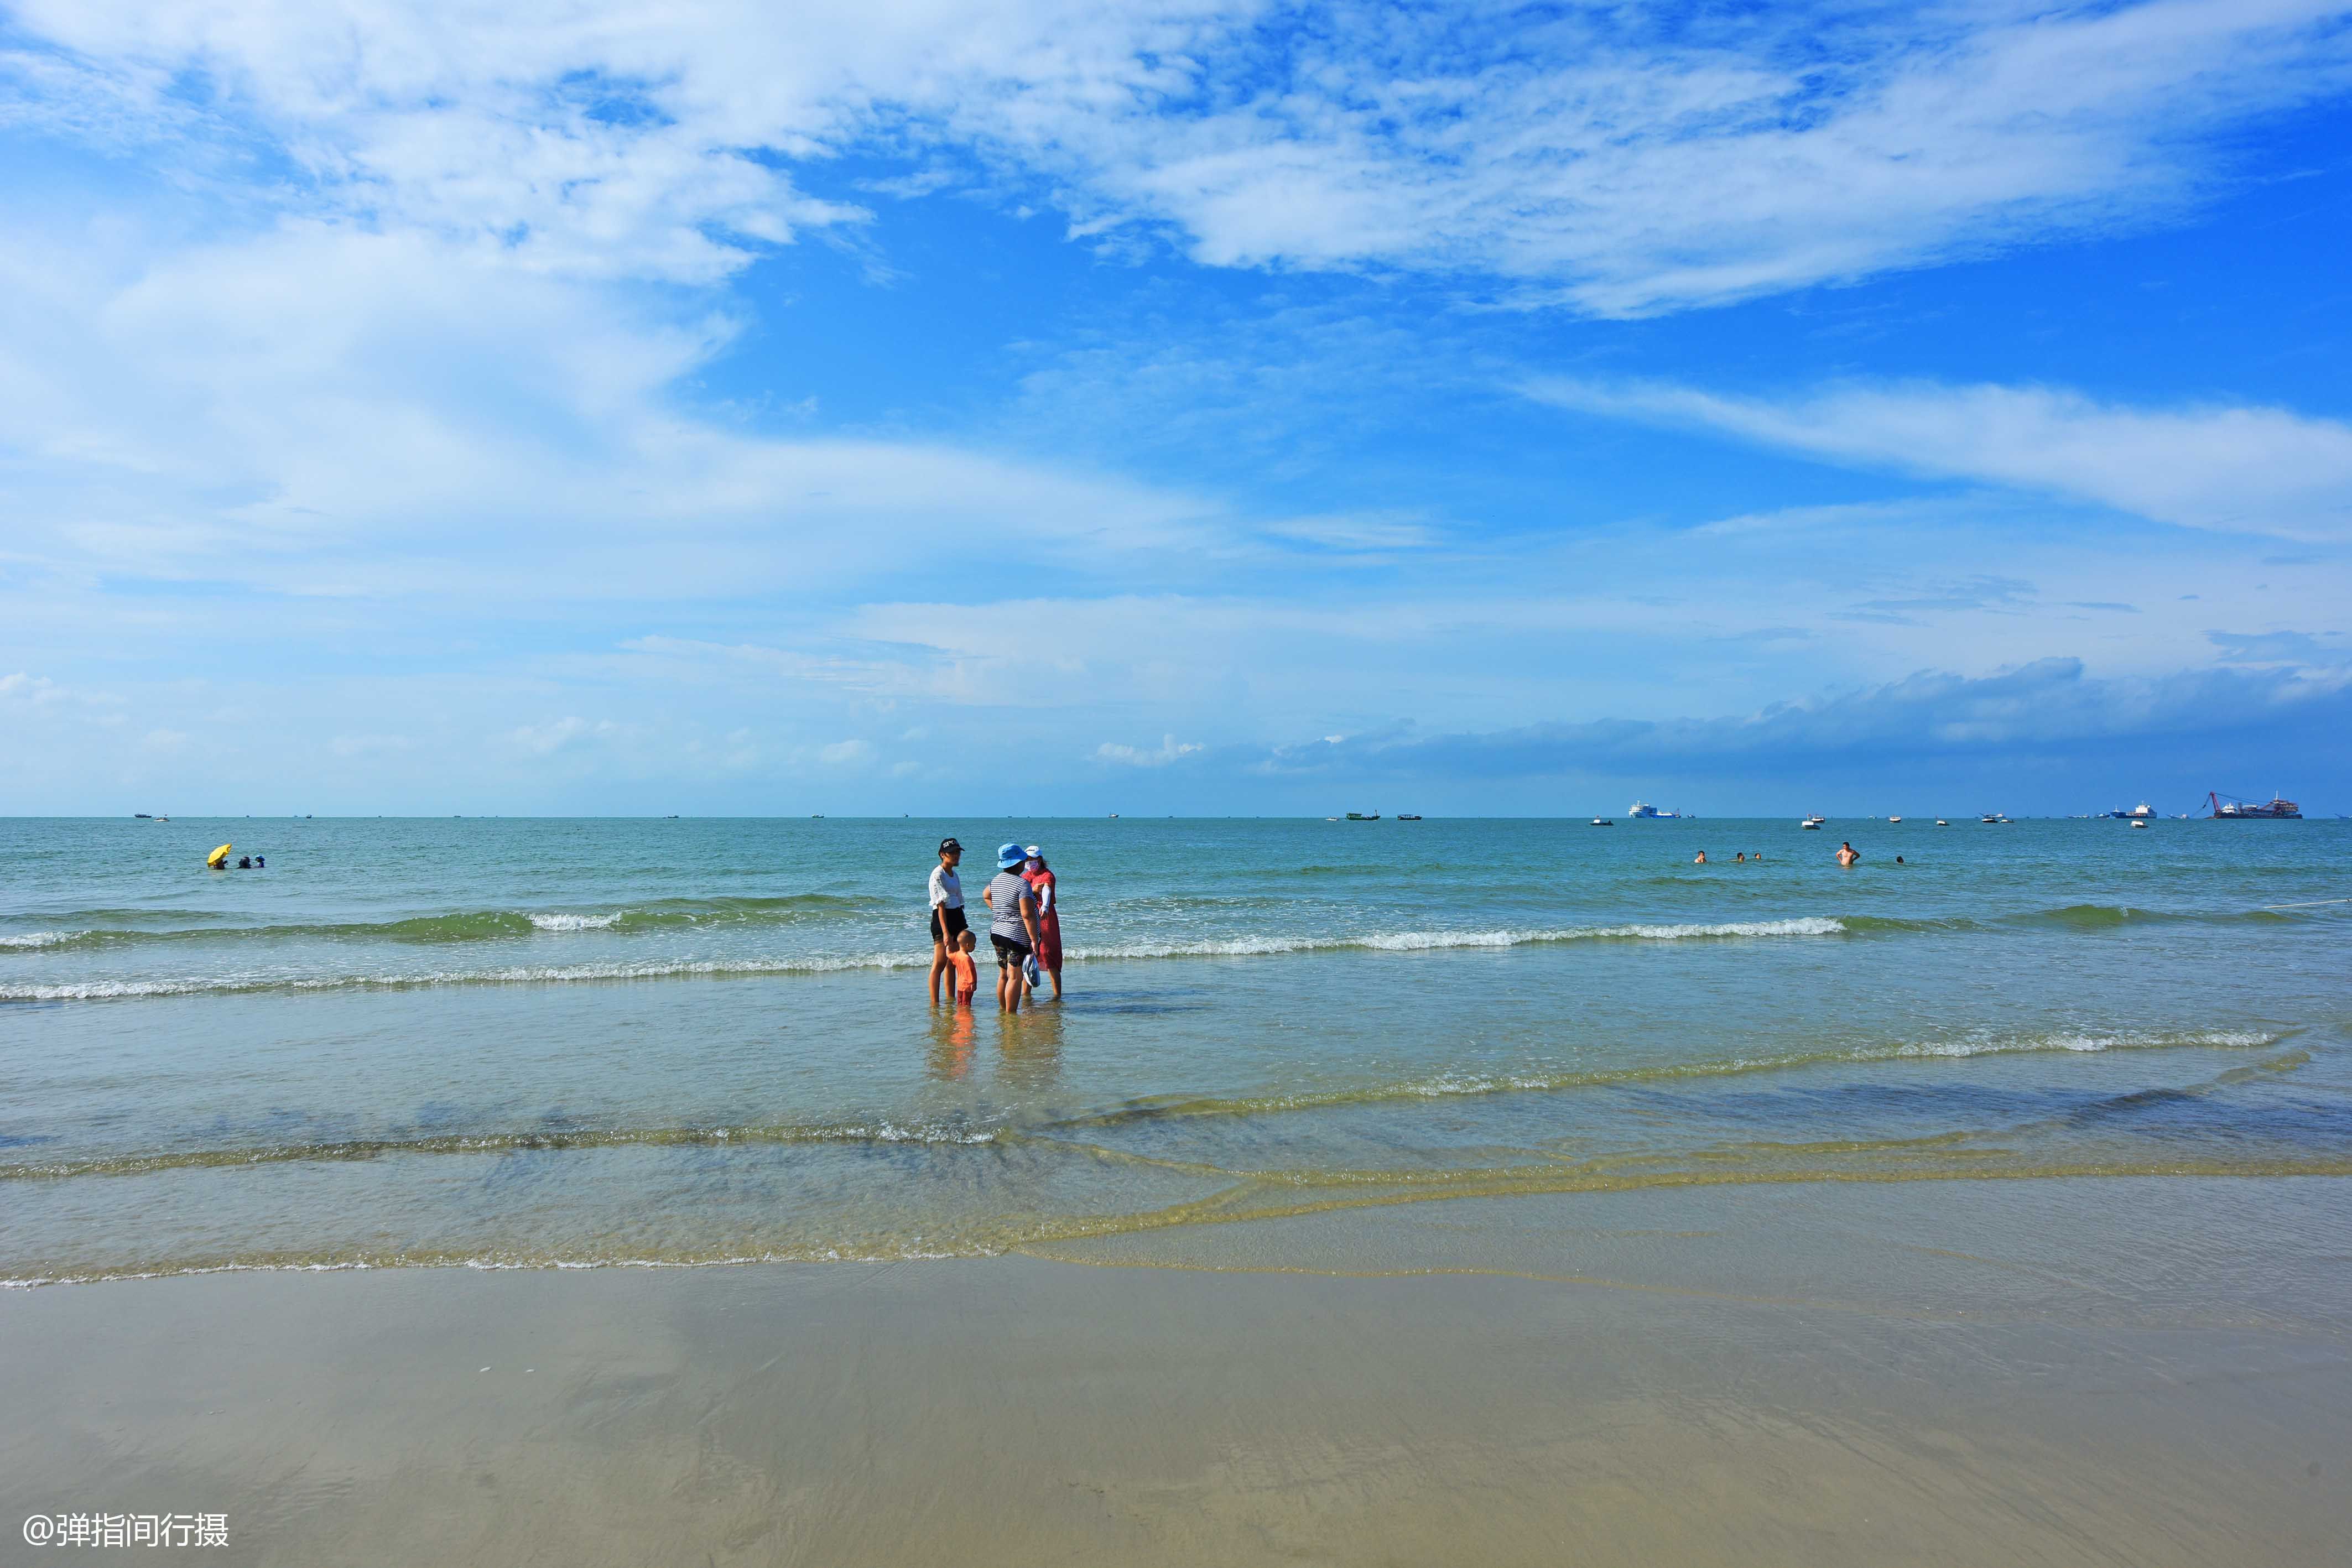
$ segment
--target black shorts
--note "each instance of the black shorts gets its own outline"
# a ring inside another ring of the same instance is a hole
[[[1001,968],[1018,967],[1031,956],[1032,949],[1024,943],[992,932],[992,942],[995,949]]]
[[[933,907],[929,922],[929,931],[935,941],[952,945],[955,939],[969,928],[963,908],[938,905]]]

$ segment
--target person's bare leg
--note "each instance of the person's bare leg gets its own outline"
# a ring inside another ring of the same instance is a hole
[[[943,939],[935,939],[934,952],[929,969],[929,988],[930,1004],[935,1007],[940,1004],[942,977],[948,968],[947,949]]]
[[[1062,999],[1063,992],[1061,966],[1058,960],[1049,969],[1052,981],[1052,999],[1057,1002]]]

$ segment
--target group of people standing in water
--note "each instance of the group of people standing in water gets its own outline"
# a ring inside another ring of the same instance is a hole
[[[1000,1011],[1015,1014],[1039,984],[1050,977],[1053,1000],[1062,999],[1062,947],[1055,880],[1038,845],[1006,842],[997,852],[997,870],[981,896],[990,914],[990,940],[998,962],[996,995]],[[959,869],[964,848],[950,836],[939,844],[939,863],[929,874],[929,930],[935,946],[929,974],[929,999],[935,1007],[940,1002],[943,981],[952,975],[953,999],[958,1006],[970,1006],[977,990],[976,940],[966,915]]]

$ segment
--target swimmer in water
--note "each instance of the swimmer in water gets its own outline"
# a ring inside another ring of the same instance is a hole
[[[1744,852],[1736,853],[1735,858],[1735,863],[1744,863],[1747,858]]]
[[[1834,858],[1841,866],[1849,868],[1859,861],[1861,857],[1848,841],[1842,844]]]
[[[1895,864],[1905,864],[1904,857],[1899,854],[1895,857]]]
[[[1693,864],[1705,864],[1708,862],[1706,851],[1702,850],[1696,853]]]

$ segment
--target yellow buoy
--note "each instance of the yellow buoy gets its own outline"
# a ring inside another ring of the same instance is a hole
[[[208,868],[220,870],[232,849],[232,844],[225,842],[211,852],[205,862]]]

